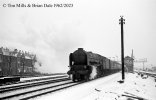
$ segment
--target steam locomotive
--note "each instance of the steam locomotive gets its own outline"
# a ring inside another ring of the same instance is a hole
[[[85,51],[85,50],[82,49],[84,48],[78,48],[78,50],[77,50],[72,53],[70,53],[69,58],[69,68],[70,68],[68,72],[66,73],[71,76],[72,80],[72,81],[76,82],[74,81],[80,81],[84,80],[87,81],[91,79],[97,78],[107,75],[117,72],[121,70],[121,64],[115,61],[113,61],[105,57],[95,53]]]

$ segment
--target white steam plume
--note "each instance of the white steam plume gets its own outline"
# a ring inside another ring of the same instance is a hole
[[[92,67],[92,71],[90,75],[90,79],[95,79],[97,75],[97,71],[96,66],[90,66]]]
[[[5,22],[0,24],[3,28],[0,29],[0,46],[16,48],[19,50],[29,51],[32,52],[37,55],[38,61],[40,61],[42,66],[36,66],[36,67],[40,72],[49,73],[54,73],[67,72],[68,69],[69,57],[70,52],[72,52],[84,43],[83,34],[79,33],[79,23],[76,22],[72,20],[63,20],[57,19],[53,20],[51,19],[47,20],[43,19],[39,20],[37,15],[35,16],[28,16],[19,18],[18,16],[14,17],[13,16],[14,20],[8,18],[8,22]]]

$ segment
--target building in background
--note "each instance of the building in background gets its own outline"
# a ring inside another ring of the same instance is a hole
[[[131,57],[127,56],[124,58],[125,64],[126,68],[127,66],[127,71],[129,72],[133,72],[134,70],[134,61],[133,63],[134,59]]]
[[[7,48],[1,47],[0,50],[0,77],[5,76],[10,76],[23,75],[21,76],[25,75],[29,75],[33,74],[34,68],[34,64],[36,61],[36,55],[30,53],[25,51],[26,52],[19,50],[16,49],[12,50]]]

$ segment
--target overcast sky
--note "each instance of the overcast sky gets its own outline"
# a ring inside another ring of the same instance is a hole
[[[37,54],[43,65],[41,69],[46,72],[46,71],[53,72],[64,71],[68,70],[68,59],[69,53],[75,50],[80,47],[82,47],[87,51],[91,51],[102,55],[108,57],[116,57],[119,61],[121,57],[121,47],[120,42],[121,38],[121,32],[119,22],[120,15],[123,15],[125,19],[124,31],[125,43],[125,56],[130,56],[133,48],[135,58],[138,59],[147,58],[148,61],[145,65],[147,66],[156,65],[156,52],[155,54],[156,48],[155,44],[156,42],[156,0],[43,0],[0,0],[0,46],[15,48],[33,52]],[[42,4],[69,3],[73,4],[73,7],[66,8],[62,7],[58,8],[57,7],[45,8],[32,7],[28,8],[8,7],[2,8],[3,4],[15,4],[19,3],[28,4]],[[135,66],[142,66],[142,64],[138,64]]]

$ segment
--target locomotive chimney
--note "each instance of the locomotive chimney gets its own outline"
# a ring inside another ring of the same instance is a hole
[[[78,48],[78,50],[83,50],[83,48]]]

